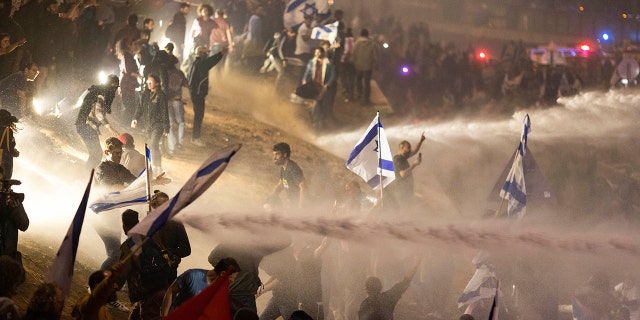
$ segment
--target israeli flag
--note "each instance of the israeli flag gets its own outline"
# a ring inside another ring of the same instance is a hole
[[[131,184],[122,190],[107,193],[96,199],[94,199],[90,205],[91,210],[95,213],[98,213],[109,210],[133,205],[147,203],[149,195],[147,193],[147,170],[151,168],[145,168]],[[146,155],[147,159],[147,163],[150,163],[150,150],[145,146]],[[150,171],[149,174],[153,174]]]
[[[371,188],[376,189],[380,188],[380,180],[382,180],[382,187],[384,188],[395,179],[393,160],[388,142],[382,125],[380,121],[378,113],[366,131],[364,135],[358,142],[352,151],[346,163],[347,168],[365,180]]]
[[[470,305],[479,300],[493,298],[496,296],[498,284],[498,280],[495,273],[491,267],[485,263],[476,268],[476,270],[473,276],[468,283],[458,301],[458,307],[466,306]]]
[[[508,207],[507,212],[509,216],[514,216],[520,218],[526,213],[526,189],[524,171],[524,159],[527,143],[527,138],[531,125],[529,115],[527,114],[524,119],[521,140],[515,154],[514,160],[512,166],[500,193],[500,197],[508,201]]]
[[[54,283],[60,287],[63,293],[65,298],[68,296],[74,271],[74,266],[79,243],[80,234],[82,229],[93,177],[93,169],[91,175],[80,204],[76,213],[71,223],[52,264],[45,275],[45,280]]]
[[[226,168],[230,160],[237,152],[242,145],[239,144],[229,147],[212,155],[188,180],[173,198],[153,210],[133,228],[127,233],[136,244],[140,244],[143,237],[150,237],[167,223],[166,222],[199,197],[213,184]]]
[[[338,27],[339,21],[334,22],[334,23],[326,25],[313,28],[311,35],[311,39],[323,40],[327,40],[333,44],[336,40],[338,35]]]
[[[284,25],[287,29],[297,29],[304,20],[304,16],[328,15],[330,11],[330,6],[327,0],[290,0],[285,8],[283,17]]]

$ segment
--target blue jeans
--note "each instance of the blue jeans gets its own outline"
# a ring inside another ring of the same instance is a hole
[[[170,131],[168,135],[168,144],[169,150],[174,151],[177,143],[178,144],[182,145],[184,141],[185,124],[184,109],[184,103],[180,100],[172,100],[169,104],[169,113],[168,111],[170,126]]]

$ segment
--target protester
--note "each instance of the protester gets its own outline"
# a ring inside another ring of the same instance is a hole
[[[21,71],[13,73],[5,78],[0,80],[0,106],[13,114],[19,119],[31,113],[27,108],[27,81],[35,81],[35,80],[39,73],[38,67],[35,63],[31,62],[25,64]]]
[[[259,266],[272,277],[258,290],[257,297],[268,292],[272,293],[271,297],[260,314],[259,320],[274,320],[280,317],[284,318],[294,312],[298,307],[297,282],[296,273],[290,271],[291,267],[296,265],[293,249],[289,247],[265,257]]]
[[[140,87],[139,81],[143,78],[139,69],[138,64],[134,57],[140,50],[137,41],[133,40],[128,37],[126,37],[116,42],[116,56],[120,62],[119,66],[120,70],[120,88],[119,92],[121,97],[123,110],[121,116],[122,124],[128,124],[132,119],[137,107],[137,91]]]
[[[169,104],[168,114],[170,125],[170,130],[167,138],[169,155],[173,154],[184,146],[185,124],[185,112],[182,92],[183,87],[189,88],[189,84],[187,79],[183,72],[177,68],[175,67],[167,69],[167,75],[168,79],[167,88],[165,93]]]
[[[190,255],[191,253],[191,245],[187,233],[183,224],[179,221],[170,219],[157,231],[155,239],[158,244],[160,245],[167,257],[171,265],[172,271],[169,277],[169,282],[173,282],[177,276],[177,270],[182,259]],[[167,194],[156,189],[149,202],[153,210],[169,200],[169,198]]]
[[[148,87],[142,95],[140,103],[131,123],[131,128],[137,128],[138,120],[145,124],[144,132],[145,130],[148,145],[151,155],[151,163],[154,173],[162,173],[162,155],[160,147],[160,143],[162,138],[169,133],[170,129],[169,124],[167,99],[164,93],[160,87],[160,77],[154,73],[148,76],[146,83]]]
[[[189,81],[189,90],[193,106],[194,120],[192,138],[192,144],[201,147],[205,146],[204,142],[200,139],[202,123],[204,118],[205,106],[205,99],[208,94],[209,86],[209,70],[217,64],[228,51],[228,48],[223,49],[221,52],[211,56],[207,56],[209,51],[207,46],[199,46],[196,50],[196,58],[190,68],[187,76]]]
[[[207,48],[211,47],[209,41],[211,32],[215,26],[215,22],[212,18],[214,11],[210,5],[206,4],[201,4],[198,8],[197,12],[198,16],[194,21],[191,28],[190,35],[193,42],[193,48],[196,49],[200,46]]]
[[[362,29],[359,38],[355,41],[352,54],[352,59],[356,73],[356,98],[360,98],[363,104],[370,104],[371,84],[372,71],[377,61],[377,54],[375,44],[372,39],[369,38],[369,31],[366,29]]]
[[[285,29],[284,31],[276,32],[271,40],[267,44],[265,47],[265,53],[267,57],[263,64],[263,66],[260,70],[260,73],[264,73],[269,71],[275,68],[277,75],[275,82],[275,88],[277,93],[282,93],[282,79],[284,75],[285,71],[286,61],[282,49],[286,39],[287,35]]]
[[[230,285],[229,290],[231,305],[231,314],[235,314],[239,310],[243,308],[248,308],[257,313],[256,299],[256,295],[262,283],[259,276],[259,266],[263,258],[268,255],[283,249],[289,246],[292,242],[287,238],[272,237],[268,241],[253,239],[232,243],[220,243],[212,250],[208,257],[209,262],[213,267],[222,259],[226,257],[234,257],[241,269],[236,278]]]
[[[17,288],[20,283],[19,279],[23,278],[23,270],[21,265],[11,258],[7,256],[0,256],[0,319],[21,319],[22,313],[12,299],[17,293]]]
[[[62,291],[58,286],[53,283],[46,282],[39,285],[33,294],[29,302],[28,308],[26,313],[22,320],[60,320],[65,298]]]
[[[16,124],[19,120],[5,109],[0,109],[0,131],[2,131],[0,139],[0,156],[2,163],[2,168],[4,168],[4,176],[7,180],[12,178],[13,172],[13,158],[17,157],[21,154],[16,148],[16,144],[14,134],[17,130]]]
[[[582,288],[578,289],[574,296],[573,303],[573,315],[577,320],[600,319],[605,319],[609,318],[620,319],[615,316],[622,311],[623,305],[615,297],[613,289],[610,285],[608,275],[603,272],[597,272],[589,278],[588,282]],[[628,319],[628,310],[623,310],[627,312]]]
[[[134,139],[132,135],[128,133],[123,133],[118,136],[118,140],[123,143],[122,147],[123,151],[120,163],[135,176],[139,176],[145,167],[145,155],[144,155],[135,149]]]
[[[398,154],[394,156],[393,160],[394,166],[395,179],[392,183],[392,193],[398,206],[405,207],[412,205],[414,196],[414,181],[412,172],[422,161],[422,156],[419,152],[423,142],[426,139],[423,132],[419,141],[413,149],[411,145],[408,141],[404,140],[399,144]],[[412,157],[418,153],[418,157],[414,162],[409,163],[408,159]]]
[[[161,248],[153,237],[143,244],[139,254],[133,254],[131,248],[132,244],[130,240],[125,241],[120,247],[122,267],[122,272],[118,282],[120,289],[126,281],[129,292],[129,298],[134,307],[129,318],[145,320],[154,319],[160,319],[160,312],[165,291],[169,284],[168,280],[171,269],[170,265],[161,252]],[[138,212],[129,209],[122,213],[122,227],[126,235],[138,222]]]
[[[86,162],[87,170],[96,167],[100,162],[102,151],[100,144],[100,127],[103,126],[110,132],[112,136],[117,137],[118,133],[110,124],[106,115],[111,113],[111,105],[115,96],[116,91],[119,86],[119,78],[115,75],[109,75],[106,83],[102,85],[93,85],[85,91],[83,99],[75,123],[77,132],[82,139],[87,149],[89,156]]]
[[[24,199],[24,195],[21,196],[10,191],[10,185],[7,185],[7,182],[2,182],[2,189],[4,190],[0,195],[0,221],[0,252],[0,256],[6,256],[11,258],[21,266],[21,271],[20,276],[16,279],[20,285],[25,279],[24,269],[22,269],[22,254],[18,249],[19,230],[23,232],[27,230],[30,222],[22,203]],[[5,181],[3,173],[4,169],[0,166],[0,181]]]
[[[307,189],[303,172],[296,162],[290,159],[291,151],[290,145],[284,142],[280,142],[273,146],[273,160],[275,165],[280,166],[280,174],[279,181],[264,207],[269,210],[280,203],[280,198],[279,194],[284,190],[286,194],[287,201],[284,206],[287,208],[302,208],[306,200],[307,194]]]
[[[89,289],[89,293],[78,300],[72,310],[71,314],[75,319],[82,320],[87,319],[108,320],[112,319],[111,315],[107,307],[108,303],[113,301],[117,287],[117,279],[122,265],[118,263],[109,270],[99,270],[92,273],[89,277],[88,281]]]
[[[168,26],[165,32],[165,36],[172,42],[177,46],[178,52],[177,56],[182,58],[185,47],[186,25],[186,17],[190,11],[190,5],[187,3],[181,3],[178,12],[175,13]]]
[[[331,111],[328,109],[332,108],[331,103],[331,93],[329,88],[334,85],[335,79],[335,71],[334,66],[326,57],[324,49],[319,47],[314,50],[314,58],[308,62],[302,81],[303,86],[309,83],[313,83],[316,88],[315,91],[319,93],[314,97],[317,102],[315,106],[312,110],[312,120],[315,127],[321,129],[327,127],[327,122],[331,116]]]
[[[124,43],[132,43],[136,41],[140,38],[140,31],[137,27],[138,19],[138,15],[132,12],[127,18],[127,24],[119,30],[116,33],[113,40],[111,48],[115,48],[117,43],[121,41]]]
[[[220,277],[230,273],[229,280],[233,282],[241,270],[235,259],[229,257],[220,260],[213,269],[209,270],[201,269],[190,269],[181,274],[169,287],[165,294],[162,307],[162,316],[166,316],[170,312],[205,289]]]
[[[387,291],[382,292],[382,284],[380,279],[376,277],[370,277],[366,280],[365,287],[367,294],[367,298],[361,303],[359,312],[358,313],[359,320],[393,319],[393,313],[398,302],[404,293],[408,288],[417,270],[421,260],[417,260],[413,267],[409,271],[402,281],[399,282]]]

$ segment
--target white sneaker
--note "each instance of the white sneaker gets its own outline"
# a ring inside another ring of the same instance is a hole
[[[191,143],[196,146],[200,147],[204,147],[205,145],[205,143],[199,139],[194,139],[196,140],[192,140]]]
[[[120,302],[116,300],[108,303],[107,306],[112,309],[123,312],[130,312],[130,309]]]

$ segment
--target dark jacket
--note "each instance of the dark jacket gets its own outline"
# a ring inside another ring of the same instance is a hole
[[[111,113],[111,105],[115,96],[117,88],[110,88],[105,86],[93,85],[88,89],[84,95],[83,101],[76,119],[75,125],[81,125],[88,124],[97,131],[101,124],[105,126],[109,125],[106,115]]]
[[[208,89],[209,85],[208,78],[209,70],[215,66],[222,58],[223,54],[221,52],[209,57],[197,57],[190,69],[188,76],[190,93],[193,95],[206,96],[208,93]]]
[[[107,187],[116,186],[122,186],[126,183],[131,183],[137,178],[127,169],[122,165],[118,163],[111,161],[103,161],[95,170],[95,178],[96,184]]]
[[[0,209],[0,255],[7,255],[13,257],[17,254],[18,230],[25,232],[29,225],[29,219],[21,202],[16,205],[18,206],[3,205]]]
[[[149,133],[155,130],[161,130],[165,133],[169,132],[170,127],[168,115],[168,103],[164,92],[158,88],[156,94],[154,95],[148,90],[144,91],[141,98],[141,102],[133,118],[138,121],[143,120],[147,133]]]

